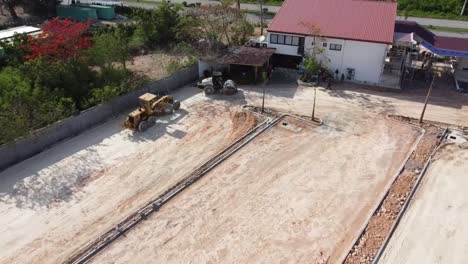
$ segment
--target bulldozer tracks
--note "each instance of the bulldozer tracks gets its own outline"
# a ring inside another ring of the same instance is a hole
[[[70,264],[77,264],[86,263],[101,251],[130,230],[153,213],[158,211],[160,207],[167,203],[178,194],[182,192],[192,184],[200,179],[206,174],[218,165],[231,156],[259,135],[275,125],[287,115],[282,115],[278,117],[269,118],[209,160],[154,199],[147,203],[135,212],[131,214],[113,228],[107,231],[96,239],[85,245],[72,255],[66,259],[63,263]]]

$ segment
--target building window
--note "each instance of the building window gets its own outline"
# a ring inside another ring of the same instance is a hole
[[[299,37],[292,37],[292,45],[295,46],[299,46]]]
[[[271,34],[270,37],[270,43],[274,44],[278,44],[295,46],[299,46],[299,37],[287,35]]]
[[[270,43],[276,44],[277,42],[278,44],[278,35],[276,34],[271,34],[270,37]]]
[[[330,50],[341,51],[342,47],[342,45],[340,44],[330,44],[329,48]]]
[[[283,35],[278,35],[278,44],[285,44],[285,36]]]

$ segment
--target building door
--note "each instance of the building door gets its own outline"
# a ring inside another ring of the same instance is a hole
[[[299,55],[304,55],[304,51],[305,39],[304,37],[299,37],[299,42],[298,51],[297,51]]]

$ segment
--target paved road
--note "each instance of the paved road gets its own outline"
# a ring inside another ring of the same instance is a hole
[[[468,33],[463,33],[449,32],[437,31],[431,30],[434,34],[442,36],[453,37],[464,38],[468,38]]]
[[[174,3],[178,3],[187,2],[188,4],[192,3],[196,3],[217,4],[217,2],[216,1],[206,0],[171,0],[170,2]],[[260,11],[260,8],[258,4],[251,4],[241,3],[241,9],[246,10]],[[152,5],[148,3],[140,3],[127,1],[123,1],[126,5],[130,6],[151,7]],[[278,12],[280,7],[278,6],[274,6],[264,5],[264,8],[267,8],[269,12]],[[154,1],[157,2],[162,2],[160,1]]]
[[[408,19],[406,20],[414,21],[421,25],[429,25],[445,27],[462,28],[468,28],[468,21],[453,20],[441,19],[424,18],[414,17],[408,17]],[[398,16],[397,19],[402,20],[404,20],[404,17]]]
[[[414,21],[422,25],[429,25],[445,27],[462,28],[468,28],[468,21],[451,20],[437,19],[426,18],[412,17],[408,17],[407,20]],[[468,33],[458,33],[438,31],[433,31],[438,35],[448,36],[453,37],[468,37]],[[197,3],[197,2],[214,4],[218,3],[216,1],[206,0],[171,0],[171,2],[176,3],[180,3],[184,2],[191,3]],[[151,8],[155,6],[147,3],[141,3],[124,1],[125,4],[129,6],[136,6],[138,7]],[[249,4],[241,3],[241,9],[248,10],[259,11],[260,9],[259,5],[255,4]],[[260,21],[259,17],[253,14],[248,14],[248,20],[254,23],[256,23]],[[278,6],[273,6],[265,5],[264,7],[268,9],[269,12],[277,12],[281,8]],[[404,20],[404,17],[398,16],[397,19]],[[266,23],[271,22],[271,19],[266,19]]]
[[[129,6],[147,8],[153,8],[158,6],[154,5],[146,2],[147,3],[132,2],[128,1],[124,1],[124,5]],[[241,9],[245,10],[249,10],[258,11],[260,10],[259,6],[254,4],[241,4]],[[259,23],[261,19],[257,15],[248,13],[250,14],[247,14],[247,19],[252,23]],[[195,0],[186,0],[186,2],[190,4],[191,3],[195,3],[200,2],[216,4],[216,2],[215,1],[203,0],[199,1]],[[269,6],[267,7],[269,11],[277,12],[278,9],[279,11],[279,6]],[[272,18],[272,15],[265,14],[265,23],[270,23]],[[185,0],[171,0],[172,3],[181,3],[185,1]],[[159,1],[154,1],[157,2],[161,2]],[[269,9],[272,8],[274,9]]]

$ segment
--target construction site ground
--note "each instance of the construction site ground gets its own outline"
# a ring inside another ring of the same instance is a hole
[[[380,263],[466,263],[466,250],[468,246],[468,227],[466,223],[468,216],[468,197],[466,191],[468,187],[468,144],[463,145],[449,144],[441,147],[435,155],[435,159],[428,169],[408,209],[397,228],[383,254]]]
[[[425,97],[425,91],[414,91],[405,93],[379,92],[363,89],[355,85],[335,85],[332,91],[317,90],[316,115],[325,121],[319,128],[289,119],[291,125],[275,127],[261,135],[141,224],[98,256],[98,262],[123,262],[136,259],[148,262],[159,260],[185,262],[190,260],[267,261],[269,256],[296,262],[307,262],[311,259],[340,259],[367,220],[387,185],[391,182],[419,134],[418,129],[385,118],[387,113],[418,117]],[[262,86],[242,86],[239,94],[229,97],[218,95],[208,98],[194,87],[186,87],[175,92],[174,96],[182,101],[182,108],[174,115],[161,118],[156,126],[143,133],[133,133],[121,127],[125,113],[47,150],[0,173],[0,233],[0,263],[55,263],[63,261],[79,247],[94,239],[151,199],[156,196],[259,123],[251,114],[240,111],[243,104],[261,105]],[[301,87],[280,78],[267,86],[265,105],[278,110],[307,115],[312,112],[313,88]],[[468,96],[436,89],[425,116],[434,121],[468,126]]]
[[[373,129],[364,130],[362,120],[347,126],[331,123],[327,126],[316,126],[291,118],[286,118],[264,133],[220,165],[158,212],[114,244],[95,259],[95,263],[127,263],[131,262],[146,263],[156,262],[161,263],[237,263],[308,262],[317,263],[332,255],[331,263],[345,252],[376,203],[376,199],[392,179],[418,135],[418,130],[380,118],[371,118]]]

